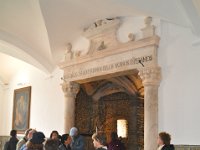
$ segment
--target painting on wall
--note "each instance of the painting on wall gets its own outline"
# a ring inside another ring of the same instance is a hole
[[[13,117],[12,128],[16,130],[17,130],[18,133],[24,133],[25,130],[29,128],[30,112],[31,93],[31,86],[27,87],[26,87],[19,89],[14,90],[14,96],[13,113]]]

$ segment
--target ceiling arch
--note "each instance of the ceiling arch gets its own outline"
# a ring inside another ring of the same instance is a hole
[[[122,92],[124,92],[130,95],[136,95],[140,97],[143,97],[144,95],[144,88],[142,84],[142,81],[137,74],[132,74],[134,75],[125,76],[121,76],[107,79],[103,80],[86,83],[82,85],[83,89],[85,90],[87,94],[93,97],[93,99],[98,100],[102,97],[108,95],[115,93]]]
[[[196,0],[186,1],[188,0],[179,1],[175,0],[161,1],[149,0],[148,2],[145,0],[92,0],[94,1],[88,0],[58,0],[60,1],[52,0],[0,0],[0,51],[7,54],[22,60],[34,66],[47,73],[52,72],[56,65],[63,57],[66,46],[66,43],[75,41],[81,34],[83,29],[95,21],[101,19],[118,16],[123,17],[148,16],[156,17],[186,27],[190,27],[193,31],[199,35],[200,15],[200,3]]]
[[[46,28],[43,17],[41,13],[39,2],[38,0],[33,1],[19,0],[21,1],[5,0],[0,0],[0,30],[1,52],[3,52],[19,59],[23,58],[22,60],[46,72],[51,72],[55,66],[53,63],[51,51],[49,44],[48,36]],[[7,50],[3,49],[6,47]],[[20,55],[16,54],[20,53]],[[31,62],[30,60],[31,57]]]

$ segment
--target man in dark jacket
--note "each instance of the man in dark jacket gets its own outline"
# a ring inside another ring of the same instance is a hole
[[[170,144],[171,140],[171,138],[170,134],[169,134],[165,132],[161,132],[160,134],[159,132],[158,141],[158,146],[159,144],[158,150],[175,150],[174,145]]]
[[[125,150],[125,147],[123,143],[119,140],[118,135],[116,132],[112,132],[111,135],[111,141],[108,146],[108,150]]]
[[[4,150],[16,150],[16,146],[18,142],[18,140],[16,136],[17,136],[17,131],[15,130],[11,130],[10,135],[11,137],[9,141],[5,143],[7,144],[4,145]]]
[[[164,145],[162,149],[160,150],[175,150],[175,149],[174,145],[170,144],[171,145]]]

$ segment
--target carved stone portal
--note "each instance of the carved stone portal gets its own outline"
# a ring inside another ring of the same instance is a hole
[[[157,148],[157,143],[156,145],[158,130],[158,88],[160,83],[161,77],[161,70],[158,65],[157,58],[157,47],[158,47],[160,38],[155,34],[155,26],[151,24],[152,18],[148,16],[145,20],[145,28],[141,29],[143,35],[142,39],[135,40],[134,33],[127,35],[130,40],[126,43],[122,43],[118,42],[116,34],[121,22],[120,18],[116,18],[99,20],[86,29],[84,31],[83,35],[90,40],[90,47],[87,54],[83,56],[72,54],[69,49],[66,58],[67,58],[69,53],[71,59],[67,60],[60,64],[60,68],[64,70],[64,79],[65,83],[63,86],[65,94],[66,101],[65,108],[65,129],[66,133],[69,132],[69,128],[74,125],[74,117],[75,102],[74,97],[78,90],[74,90],[75,85],[80,84],[106,79],[110,79],[114,77],[124,76],[124,75],[128,76],[134,74],[139,71],[139,74],[143,82],[144,90],[144,150],[153,150]],[[65,85],[66,82],[71,84],[72,83],[77,83],[72,86]],[[95,95],[94,99],[98,99],[98,95]],[[71,57],[72,56],[80,56],[78,57]]]

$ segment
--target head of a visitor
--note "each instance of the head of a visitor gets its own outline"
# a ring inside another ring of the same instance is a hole
[[[50,135],[50,138],[56,140],[60,139],[59,138],[59,134],[58,131],[52,131]]]
[[[27,129],[25,132],[25,138],[29,138],[28,137],[29,132],[33,129]]]
[[[11,138],[12,137],[16,137],[17,135],[17,131],[15,130],[11,130],[10,133]]]
[[[31,139],[30,140],[31,143],[34,144],[42,144],[45,140],[45,136],[43,132],[36,132],[34,133],[33,134],[33,135]]]
[[[67,145],[71,143],[71,136],[70,138],[69,134],[63,134],[61,138],[61,143]]]
[[[160,132],[158,138],[158,144],[159,146],[166,145],[170,145],[171,139],[171,138],[170,134],[169,134],[165,132]]]
[[[95,135],[94,133],[92,137],[93,141],[93,144],[96,149],[99,148],[100,148],[106,145],[106,138],[105,134],[101,133],[95,133]]]
[[[46,149],[44,150],[58,150],[59,148],[59,141],[57,140],[52,139],[48,139],[45,144],[44,148]]]
[[[117,132],[112,132],[111,135],[111,140],[113,141],[118,140],[118,136]]]
[[[35,132],[38,132],[34,129],[33,129],[29,131],[27,136],[27,140],[28,138],[30,140]]]
[[[70,134],[68,134],[72,137],[74,137],[78,136],[79,132],[77,128],[76,127],[72,127],[70,130]]]

